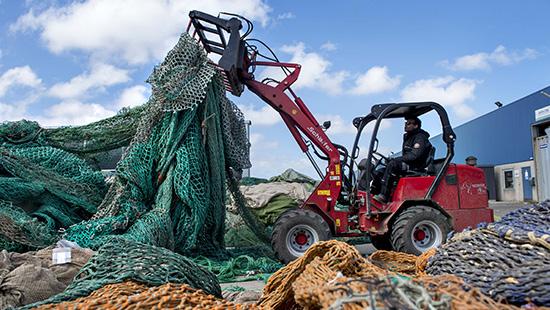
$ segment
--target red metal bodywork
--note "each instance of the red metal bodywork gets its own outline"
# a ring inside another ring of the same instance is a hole
[[[320,212],[330,225],[347,222],[348,212],[338,212],[334,209],[342,187],[342,170],[340,164],[340,154],[317,121],[300,98],[295,95],[290,88],[299,76],[301,66],[296,64],[265,62],[254,62],[250,65],[259,66],[274,66],[292,69],[291,73],[283,80],[274,86],[251,79],[245,80],[244,84],[267,103],[280,113],[283,120],[303,152],[307,152],[308,148],[301,135],[305,135],[313,143],[329,158],[325,176],[302,206],[314,209]]]
[[[283,120],[302,151],[306,152],[310,149],[304,139],[305,135],[328,159],[325,176],[301,207],[315,210],[324,218],[332,229],[334,236],[357,236],[367,232],[373,234],[383,234],[387,232],[392,218],[403,209],[413,205],[430,205],[439,209],[452,219],[454,230],[460,230],[468,226],[474,226],[481,222],[491,222],[493,218],[492,210],[488,208],[487,194],[483,170],[469,166],[450,164],[443,179],[439,184],[431,199],[424,198],[435,177],[431,176],[404,177],[399,180],[390,203],[382,204],[374,200],[364,191],[357,191],[349,201],[349,206],[343,210],[336,208],[342,189],[343,173],[339,152],[302,100],[292,91],[291,86],[299,77],[301,66],[297,64],[272,61],[255,61],[256,55],[254,51],[243,58],[244,68],[239,73],[239,80],[269,105],[279,112]],[[258,81],[247,70],[252,67],[271,67],[286,68],[288,75],[279,83],[271,79],[271,84]],[[226,79],[224,69],[213,63],[221,71],[227,91],[231,91],[231,84]],[[371,200],[371,212],[367,212],[366,199]],[[203,29],[212,33],[212,29]],[[195,29],[193,37],[198,35]]]
[[[404,177],[400,179],[389,203],[383,204],[371,199],[374,211],[368,216],[366,206],[367,192],[358,191],[355,200],[355,204],[345,211],[335,209],[342,186],[342,170],[340,166],[340,155],[317,121],[300,98],[289,89],[296,80],[300,72],[300,66],[296,64],[265,62],[253,62],[252,65],[261,66],[282,66],[293,70],[284,80],[273,86],[250,79],[245,81],[247,87],[280,113],[282,118],[300,147],[305,153],[308,149],[301,135],[308,137],[330,160],[325,177],[301,207],[312,209],[321,214],[332,228],[335,236],[352,236],[361,234],[351,231],[356,230],[373,234],[382,234],[388,231],[389,224],[394,215],[402,209],[416,204],[431,205],[441,210],[452,219],[453,228],[459,231],[469,226],[474,228],[479,222],[493,222],[493,212],[488,207],[488,197],[483,170],[471,166],[451,164],[431,199],[427,201],[424,197],[436,176],[426,176]]]

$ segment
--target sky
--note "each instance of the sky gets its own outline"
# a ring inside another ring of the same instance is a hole
[[[189,10],[199,10],[215,15],[219,12],[231,12],[245,16],[255,24],[250,37],[260,39],[273,49],[281,61],[302,64],[302,73],[293,88],[320,122],[331,119],[332,125],[326,132],[333,142],[351,147],[356,132],[351,123],[354,117],[368,114],[373,104],[393,102],[436,101],[446,108],[453,127],[496,109],[495,101],[507,104],[550,85],[550,2],[541,0],[517,1],[409,1],[203,0],[199,1],[98,0],[67,1],[37,0],[0,0],[0,122],[24,119],[36,120],[44,127],[82,125],[112,116],[122,108],[143,104],[151,94],[150,87],[145,81],[156,64],[160,63],[187,27]],[[252,93],[246,91],[241,97],[227,96],[237,104],[251,122],[251,176],[273,177],[289,167],[316,178],[315,170],[298,147],[277,113]],[[381,153],[400,151],[403,131],[403,120],[391,120],[383,123],[379,136]],[[423,116],[423,127],[434,136],[442,131],[435,114]],[[370,139],[366,132],[359,143],[363,155]],[[279,73],[259,70],[258,77]]]

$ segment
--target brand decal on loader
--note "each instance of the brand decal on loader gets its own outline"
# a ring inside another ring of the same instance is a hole
[[[318,190],[317,193],[318,195],[323,196],[329,196],[331,195],[331,191],[329,190]]]
[[[317,140],[328,152],[332,152],[334,150],[330,147],[329,142],[325,141],[315,129],[314,127],[308,127],[307,129]]]
[[[486,192],[487,189],[486,184],[481,183],[475,184],[467,183],[463,183],[461,186],[461,190],[465,191],[469,194],[474,194],[472,193],[477,192],[479,194]]]

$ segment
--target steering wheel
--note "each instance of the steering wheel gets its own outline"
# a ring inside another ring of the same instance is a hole
[[[377,162],[379,162],[383,159],[386,163],[387,162],[390,160],[387,157],[381,154],[376,151],[375,150],[372,154],[373,159]]]
[[[372,154],[371,168],[371,172],[373,172],[378,169],[378,167],[387,165],[389,159],[385,156],[375,151]]]

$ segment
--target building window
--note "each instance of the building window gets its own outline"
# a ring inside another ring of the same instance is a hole
[[[507,189],[512,189],[514,186],[513,174],[513,170],[505,170],[507,171],[503,171],[504,175],[504,188]]]

